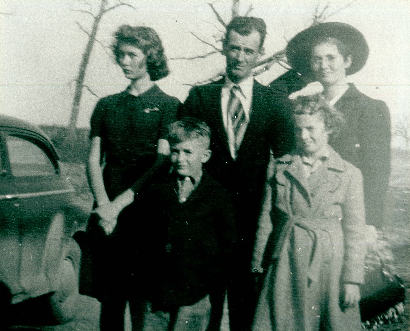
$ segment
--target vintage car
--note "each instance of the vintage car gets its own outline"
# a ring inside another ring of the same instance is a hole
[[[81,253],[77,244],[71,236],[87,218],[87,213],[72,203],[74,191],[62,174],[58,155],[51,142],[40,129],[28,123],[11,117],[0,115],[0,312],[0,330],[6,325],[27,325],[64,323],[74,318],[78,308],[77,301],[80,297],[78,289],[78,273]]]

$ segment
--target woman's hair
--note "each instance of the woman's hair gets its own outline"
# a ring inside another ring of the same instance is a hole
[[[334,136],[338,134],[345,122],[344,117],[342,113],[338,111],[332,106],[319,94],[313,94],[315,95],[304,96],[300,96],[293,100],[293,107],[292,116],[294,120],[297,115],[310,115],[319,114],[323,120],[325,125],[327,129],[331,131]]]
[[[167,139],[171,145],[193,139],[197,139],[201,140],[207,150],[210,144],[211,135],[211,131],[209,127],[206,123],[195,118],[189,117],[185,117],[180,120],[174,122],[169,125],[169,131]]]
[[[114,41],[111,47],[117,63],[119,62],[119,49],[121,45],[126,44],[132,45],[140,49],[146,57],[147,71],[151,80],[155,81],[167,76],[169,72],[167,61],[162,43],[157,33],[151,27],[137,26],[135,27],[127,25],[121,25],[114,34]]]
[[[323,43],[327,43],[334,44],[337,48],[339,52],[343,57],[346,60],[348,56],[352,54],[352,53],[350,49],[345,43],[338,39],[334,37],[324,36],[319,36],[319,37],[315,39],[311,47],[311,55],[312,55],[314,47],[318,45]]]

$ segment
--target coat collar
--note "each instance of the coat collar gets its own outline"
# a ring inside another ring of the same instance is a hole
[[[342,158],[329,146],[328,153],[328,159],[324,162],[325,168],[321,168],[320,179],[319,183],[316,183],[316,187],[319,188],[314,199],[312,197],[311,192],[311,188],[309,187],[308,180],[304,174],[301,158],[296,152],[282,156],[276,160],[276,172],[275,176],[276,182],[280,185],[285,186],[287,192],[286,196],[289,197],[292,184],[293,183],[298,185],[300,191],[308,202],[311,208],[312,215],[319,210],[325,199],[326,195],[337,190],[341,182],[340,174],[346,170],[346,165]],[[288,200],[287,205],[288,212],[291,213],[290,202]]]
[[[292,153],[284,155],[276,160],[277,166],[280,168],[284,168],[289,172],[295,172],[297,167],[300,160],[299,154],[294,150]],[[346,169],[345,163],[338,153],[328,144],[328,158],[325,164],[326,164],[327,168],[340,172],[344,172]]]
[[[358,95],[362,94],[361,93],[356,87],[353,83],[348,83],[349,87],[348,88],[342,96],[336,101],[335,106],[337,107],[338,104],[343,102],[343,100],[350,99],[356,99]]]

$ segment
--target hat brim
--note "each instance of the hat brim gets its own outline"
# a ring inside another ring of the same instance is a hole
[[[311,75],[310,60],[312,47],[320,41],[327,38],[334,38],[342,42],[347,48],[351,54],[352,62],[349,68],[346,69],[346,75],[350,75],[359,71],[365,64],[367,60],[369,52],[369,47],[362,33],[352,26],[348,24],[339,22],[327,22],[312,26],[302,31],[290,40],[286,49],[286,55],[289,63],[292,68],[304,75]]]

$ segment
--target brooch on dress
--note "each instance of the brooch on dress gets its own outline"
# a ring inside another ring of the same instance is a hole
[[[148,114],[152,112],[158,112],[161,110],[157,107],[153,107],[155,108],[145,108],[143,111],[143,112]]]

